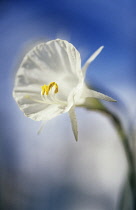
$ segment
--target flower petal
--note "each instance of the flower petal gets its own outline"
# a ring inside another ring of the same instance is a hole
[[[67,97],[71,91],[72,88],[76,86],[83,77],[83,75],[81,69],[81,61],[79,52],[78,52],[74,46],[66,41],[57,39],[58,40],[48,41],[50,42],[40,44],[34,47],[31,51],[27,53],[22,62],[19,68],[16,78],[15,85],[16,89],[19,85],[20,89],[22,86],[22,92],[28,85],[36,86],[37,84],[37,88],[34,90],[38,90],[38,86],[39,87],[45,84],[47,85],[52,82],[56,82],[58,85],[60,90],[58,94],[59,95],[66,101]]]
[[[62,113],[64,113],[64,107],[60,107],[60,105],[52,104],[54,105],[48,105],[44,106],[42,105],[41,107],[41,104],[38,108],[38,106],[33,106],[33,107],[31,106],[24,109],[23,110],[26,116],[36,121],[46,121],[51,119],[57,116]]]
[[[115,102],[117,101],[112,98],[106,95],[99,92],[93,90],[86,87],[86,85],[84,85],[83,91],[81,97],[81,98],[85,98],[90,97],[100,99],[107,101],[114,102]]]
[[[72,128],[74,135],[76,141],[78,141],[78,130],[76,116],[75,111],[75,107],[74,106],[69,110],[69,114],[71,122]]]
[[[69,111],[74,102],[73,103],[73,98],[75,94],[75,90],[78,85],[83,81],[83,75],[81,69],[81,61],[79,53],[74,46],[66,41],[57,39],[49,42],[40,44],[34,47],[31,51],[27,53],[22,62],[17,73],[15,81],[15,86],[13,91],[13,95],[20,108],[25,114],[27,116],[34,120],[47,120],[52,118],[63,112]],[[41,87],[45,84],[47,85],[52,82],[56,82],[59,88],[59,90],[56,96],[59,99],[68,103],[68,106],[60,104],[53,104],[49,105],[42,102],[41,95]],[[31,97],[35,100],[30,100]],[[25,97],[29,96],[29,98]],[[71,98],[71,100],[68,99]]]
[[[19,106],[20,109],[24,112],[25,116],[26,116],[36,121],[46,121],[51,119],[62,113],[66,112],[65,107],[64,105],[58,104],[47,104],[43,101],[42,100],[40,96],[40,91],[39,93],[30,91],[25,91],[25,90],[21,92],[21,91],[19,92],[15,90],[14,89],[13,96]]]
[[[82,68],[82,71],[85,76],[86,72],[86,71],[91,62],[98,56],[104,47],[105,46],[102,46],[96,50],[90,57],[86,62]]]

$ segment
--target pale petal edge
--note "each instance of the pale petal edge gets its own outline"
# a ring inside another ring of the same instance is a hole
[[[96,91],[86,88],[85,88],[83,93],[82,96],[83,97],[85,98],[86,96],[86,98],[89,97],[100,99],[111,102],[118,102],[116,100],[106,95]]]
[[[74,136],[76,141],[78,141],[78,129],[76,116],[75,111],[75,107],[74,106],[69,110],[69,114],[71,123]]]
[[[91,55],[82,68],[82,71],[85,76],[85,74],[87,69],[90,64],[100,53],[104,47],[105,46],[102,46],[99,48]]]
[[[42,123],[38,131],[37,130],[37,135],[40,135],[47,121],[42,121]]]

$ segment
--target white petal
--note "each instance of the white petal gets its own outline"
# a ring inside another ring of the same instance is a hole
[[[72,128],[75,138],[76,141],[78,141],[78,130],[76,116],[75,111],[75,107],[74,106],[69,110],[69,114],[71,122]]]
[[[85,76],[86,72],[86,71],[91,62],[98,56],[104,47],[105,46],[102,46],[94,52],[86,62],[82,68],[82,71]]]
[[[76,92],[75,90],[83,80],[83,75],[81,69],[81,61],[79,52],[75,48],[74,46],[66,41],[57,39],[49,42],[40,44],[35,47],[29,52],[27,53],[22,62],[17,73],[15,81],[15,86],[13,91],[13,95],[20,108],[24,113],[27,116],[34,120],[40,121],[41,120],[48,120],[56,116],[61,113],[68,111],[73,104],[73,99]],[[59,87],[59,92],[56,94],[59,99],[68,102],[68,106],[63,106],[59,104],[55,104],[49,105],[43,103],[37,102],[37,103],[32,100],[26,99],[27,95],[39,101],[41,100],[41,87],[45,84],[47,85],[52,82],[56,82]],[[70,97],[72,100],[69,100]]]
[[[40,44],[34,47],[31,51],[27,53],[22,62],[19,68],[16,79],[15,84],[15,88],[19,87],[23,89],[22,90],[23,92],[24,88],[30,85],[39,87],[45,84],[47,85],[51,82],[56,82],[58,85],[60,90],[58,94],[62,95],[65,101],[71,90],[72,88],[76,87],[79,82],[83,77],[81,69],[81,61],[79,52],[76,50],[74,46],[66,41],[57,39],[58,40],[48,41],[50,42]],[[37,90],[39,89],[34,89]]]
[[[39,107],[37,106],[31,107],[33,106],[23,109],[25,110],[23,110],[26,116],[34,120],[39,121],[43,121],[47,120],[46,121],[51,119],[55,117],[64,112],[64,108],[61,109],[59,106],[60,105],[50,105],[46,106],[42,106],[40,110],[39,111]]]
[[[115,102],[117,101],[112,98],[106,95],[96,91],[90,89],[85,86],[84,86],[81,98],[85,98],[90,97],[104,100],[106,101]]]
[[[60,104],[52,104],[50,105],[43,102],[40,96],[40,91],[39,94],[37,93],[26,91],[28,92],[19,92],[15,91],[14,90],[13,95],[16,101],[19,106],[20,109],[24,112],[25,116],[26,116],[36,121],[46,121],[51,119],[55,117],[60,114],[65,112],[65,106],[63,106]]]
[[[42,123],[37,133],[39,135],[42,131],[46,123],[46,121],[42,121]]]

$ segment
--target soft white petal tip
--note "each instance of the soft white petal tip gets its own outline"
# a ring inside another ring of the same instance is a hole
[[[111,102],[116,102],[118,101],[114,99],[113,98]]]
[[[37,130],[37,135],[40,135],[43,129],[45,124],[46,124],[46,121],[43,121],[38,131]]]
[[[75,136],[76,143],[78,140],[78,136]]]
[[[96,51],[98,54],[103,50],[104,46],[100,46],[102,47],[98,48],[98,50]]]
[[[101,46],[100,49],[102,50],[104,47],[105,46]]]
[[[76,141],[78,141],[78,130],[76,116],[74,108],[75,109],[74,105],[69,111],[69,114],[71,123],[74,136]]]
[[[111,102],[116,102],[118,101],[110,97],[105,95],[105,97],[104,98],[100,98],[100,99]]]

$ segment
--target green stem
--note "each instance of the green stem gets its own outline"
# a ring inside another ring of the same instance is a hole
[[[135,174],[136,176],[135,171],[135,161],[133,153],[133,151],[131,150],[129,142],[128,137],[125,133],[125,132],[119,119],[116,115],[108,111],[106,113],[110,116],[113,122],[115,127],[118,132],[119,136],[121,137],[122,141],[121,141],[125,151],[129,165],[129,175],[128,173],[129,183],[130,185],[133,198],[133,209],[135,210],[136,208],[136,183]]]
[[[133,209],[135,210],[136,208],[136,183],[135,174],[136,176],[135,169],[135,158],[132,150],[131,149],[130,145],[128,140],[129,138],[126,134],[121,122],[118,116],[113,113],[106,108],[99,100],[95,99],[90,99],[88,98],[85,103],[84,107],[88,109],[93,110],[99,111],[109,116],[112,121],[122,141],[121,141],[125,151],[129,166],[129,175],[128,173],[129,182],[133,198]]]

